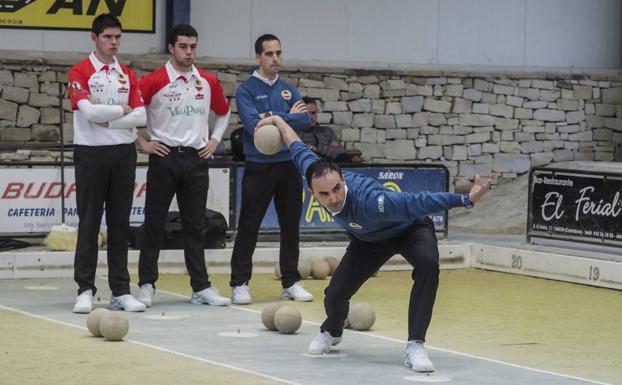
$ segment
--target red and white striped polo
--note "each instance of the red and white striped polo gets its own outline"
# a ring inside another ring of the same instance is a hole
[[[73,120],[74,130],[74,144],[93,146],[102,145],[112,145],[132,143],[137,139],[135,129],[119,129],[109,128],[87,120],[84,113],[78,109],[78,101],[85,99],[94,99],[94,104],[100,104],[114,106],[128,105],[133,108],[144,106],[137,80],[135,73],[125,65],[119,63],[115,56],[113,64],[107,65],[98,60],[92,52],[88,58],[73,66],[68,74],[69,92],[72,108],[74,112]]]
[[[204,147],[209,139],[208,119],[210,110],[219,115],[226,115],[229,111],[229,106],[216,76],[193,66],[191,72],[187,74],[178,73],[169,61],[166,65],[140,78],[140,88],[148,110],[147,119],[147,125],[151,139],[159,141],[169,146],[184,146],[199,149]]]

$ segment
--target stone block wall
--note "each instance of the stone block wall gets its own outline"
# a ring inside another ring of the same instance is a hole
[[[303,95],[319,100],[318,122],[333,126],[347,147],[360,149],[367,162],[432,162],[445,164],[449,169],[455,186],[466,186],[476,173],[487,175],[494,171],[501,179],[511,179],[529,171],[530,167],[561,161],[622,161],[622,75],[617,70],[579,73],[565,72],[491,69],[419,69],[343,68],[293,63],[282,71],[283,78],[297,86]],[[13,52],[10,58],[0,54],[0,140],[3,145],[26,143],[58,143],[59,108],[59,83],[66,83],[67,69],[84,55],[46,55],[16,59]],[[232,99],[233,113],[228,133],[241,125],[234,102],[235,88],[247,78],[255,67],[253,62],[218,62],[214,60],[199,60],[197,65],[216,73],[227,96]],[[124,57],[139,75],[159,67],[168,59],[165,55]],[[57,153],[38,149],[1,153],[2,160],[54,160]],[[71,142],[72,133],[70,105],[65,98],[62,105],[65,122],[65,138]]]

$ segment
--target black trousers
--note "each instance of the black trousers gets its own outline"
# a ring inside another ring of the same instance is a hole
[[[144,236],[140,245],[139,268],[139,285],[149,283],[155,286],[158,276],[158,260],[160,251],[163,245],[165,222],[173,196],[176,194],[179,208],[183,232],[185,265],[190,276],[190,282],[192,289],[196,292],[211,286],[206,267],[202,235],[204,227],[203,219],[205,214],[208,188],[209,184],[209,172],[207,160],[199,158],[197,150],[190,148],[171,148],[170,153],[164,157],[153,154],[149,156],[149,165],[147,175],[147,188],[145,204]]]
[[[105,146],[75,146],[74,155],[77,208],[79,218],[78,237],[74,261],[74,278],[79,287],[78,295],[87,290],[97,291],[95,284],[95,276],[98,258],[98,236],[105,205],[105,212],[108,236],[107,247],[108,277],[109,286],[114,297],[130,293],[129,283],[130,279],[127,266],[129,218],[132,203],[135,178],[136,156],[135,144],[128,144]]]
[[[321,327],[321,331],[328,331],[332,336],[337,337],[343,334],[344,322],[348,315],[350,299],[367,280],[394,254],[401,254],[413,267],[412,277],[414,284],[411,289],[408,318],[408,340],[415,340],[424,341],[431,318],[439,281],[439,257],[437,239],[432,221],[427,217],[423,220],[419,220],[403,234],[395,238],[378,242],[364,242],[355,238],[352,239],[325,292],[324,304],[327,317]]]
[[[252,258],[256,245],[261,222],[273,197],[280,227],[280,243],[279,264],[282,275],[281,282],[285,289],[301,279],[297,268],[299,257],[299,224],[302,207],[302,179],[297,169],[291,161],[285,162],[263,163],[246,162],[242,187],[242,203],[238,225],[231,262],[231,286],[238,286],[250,281],[252,274]]]

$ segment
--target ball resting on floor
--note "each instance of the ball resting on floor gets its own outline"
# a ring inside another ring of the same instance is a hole
[[[262,311],[261,314],[261,319],[264,326],[269,330],[273,331],[277,331],[275,324],[275,313],[285,304],[279,303],[268,304]]]
[[[376,315],[374,309],[370,304],[364,303],[359,303],[355,304],[351,304],[347,319],[348,320],[351,328],[360,331],[365,331],[370,330],[374,323],[376,319]]]
[[[101,318],[100,325],[100,331],[102,335],[106,340],[115,341],[119,341],[123,339],[127,334],[129,329],[129,322],[127,316],[123,312],[117,311],[110,311]]]
[[[305,279],[311,275],[312,267],[311,262],[307,259],[302,259],[302,257],[299,261],[298,266],[298,270],[301,277],[301,279]]]
[[[102,337],[100,329],[100,323],[103,316],[110,312],[105,308],[96,308],[88,315],[87,320],[87,327],[89,331],[93,336],[98,337]]]
[[[329,275],[330,271],[330,265],[323,259],[319,259],[312,262],[312,276],[316,279],[324,279]]]
[[[279,332],[286,334],[290,334],[294,333],[298,330],[301,325],[302,321],[302,317],[300,311],[295,306],[284,305],[277,310],[275,314],[274,320],[275,326]]]
[[[323,259],[329,264],[330,269],[329,271],[329,275],[332,276],[339,263],[338,259],[336,257],[332,256],[328,256]]]

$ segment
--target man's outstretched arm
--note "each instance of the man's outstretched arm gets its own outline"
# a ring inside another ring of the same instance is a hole
[[[263,119],[258,123],[258,127],[269,123],[278,127],[284,142],[289,148],[294,162],[303,176],[306,175],[306,170],[310,164],[319,158],[305,145],[301,141],[301,140],[294,130],[284,120],[278,116],[271,116]],[[468,195],[470,202],[474,203],[478,201],[488,192],[495,174],[491,174],[486,181],[482,183],[480,176],[476,174],[474,183]],[[292,145],[298,141],[302,145]],[[462,200],[464,206],[467,203]]]

